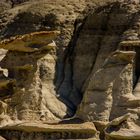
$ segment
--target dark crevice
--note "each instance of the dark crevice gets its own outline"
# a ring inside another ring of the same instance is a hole
[[[29,1],[30,0],[10,0],[12,8],[16,5],[19,4]]]
[[[135,69],[134,73],[136,78],[133,84],[134,84],[134,88],[135,88],[139,80],[140,76],[140,49],[136,49],[136,53],[135,64]]]
[[[70,68],[71,74],[71,85],[73,88],[73,79],[72,81],[73,73],[73,52],[75,47],[81,31],[84,25],[87,18],[87,16],[82,20],[77,19],[74,24],[74,29],[73,36],[68,46],[68,50],[67,48],[66,50],[63,63],[64,64],[63,71],[63,78],[59,85],[57,89],[57,94],[59,95],[59,99],[63,101],[69,108],[75,112],[77,107],[76,107],[68,97],[67,98],[62,95],[61,96],[61,92],[60,94],[59,91],[66,77],[65,72],[67,65],[68,64],[69,64],[71,69]]]
[[[74,24],[74,30],[72,38],[69,44],[67,49],[66,50],[64,54],[65,54],[63,64],[64,62],[63,75],[64,73],[63,78],[63,79],[60,83],[60,84],[57,89],[58,92],[65,78],[65,71],[67,60],[70,64],[72,69],[71,69],[73,72],[73,63],[72,65],[73,61],[73,52],[76,45],[76,43],[79,37],[80,31],[81,31],[83,27],[87,17],[86,17],[82,20],[84,21],[80,21],[77,19]],[[80,25],[78,28],[78,23]]]

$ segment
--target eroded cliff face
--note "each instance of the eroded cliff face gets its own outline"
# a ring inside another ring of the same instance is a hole
[[[1,67],[0,76],[0,135],[7,140],[22,140],[69,139],[104,139],[108,140],[135,139],[140,140],[140,124],[139,120],[140,90],[139,86],[140,66],[139,60],[140,56],[140,31],[140,14],[139,16],[140,5],[138,0],[108,1],[110,0],[90,1],[86,0],[54,1],[46,0],[34,1],[31,0],[27,1],[12,1],[14,4],[8,1],[5,10],[0,15],[0,36],[1,40],[0,47],[8,51],[1,50],[1,56],[0,67]],[[2,5],[6,2],[2,0]]]

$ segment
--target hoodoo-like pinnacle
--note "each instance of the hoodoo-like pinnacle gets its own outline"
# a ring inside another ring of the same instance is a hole
[[[116,51],[111,54],[110,55],[105,61],[103,65],[104,68],[107,67],[116,65],[117,67],[117,64],[125,63],[129,63],[133,62],[133,58],[134,59],[136,53],[133,51],[122,51],[118,50]]]
[[[41,32],[36,32],[28,34],[15,36],[16,37],[12,37],[8,39],[6,39],[0,42],[0,48],[2,48],[8,50],[14,51],[27,52],[32,52],[40,50],[49,50],[53,48],[54,46],[55,48],[55,43],[53,43],[53,40],[61,33],[58,31],[39,31]]]

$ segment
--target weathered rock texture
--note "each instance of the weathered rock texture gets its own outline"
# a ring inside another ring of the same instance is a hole
[[[8,102],[7,115],[4,111],[5,115],[10,116],[15,119],[23,120],[40,120],[45,119],[49,120],[57,118],[63,118],[66,114],[66,106],[58,100],[55,95],[55,88],[53,82],[55,75],[55,62],[56,64],[55,55],[55,51],[53,51],[55,44],[50,41],[55,39],[58,33],[59,32],[53,31],[55,32],[43,32],[33,33],[28,35],[20,36],[6,40],[2,41],[0,47],[9,50],[6,55],[1,62],[1,67],[8,70],[8,79],[4,81],[5,83],[1,85],[3,92],[7,92],[4,88],[8,87],[9,93],[11,89],[11,96],[12,96]]]
[[[60,0],[40,0],[36,1],[28,0],[24,1],[20,0],[2,0],[0,4],[0,48],[8,51],[1,50],[0,73],[0,134],[3,138],[1,139],[24,140],[67,139],[104,139],[108,140],[135,139],[140,140],[140,61],[140,5],[139,0],[68,0],[64,1]]]

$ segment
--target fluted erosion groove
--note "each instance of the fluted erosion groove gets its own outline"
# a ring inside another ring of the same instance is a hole
[[[64,0],[17,0],[13,1],[7,0],[1,0],[0,5],[0,82],[0,140],[43,140],[50,139],[54,140],[61,139],[81,139],[104,140],[140,140],[140,11],[140,5],[139,0]]]

